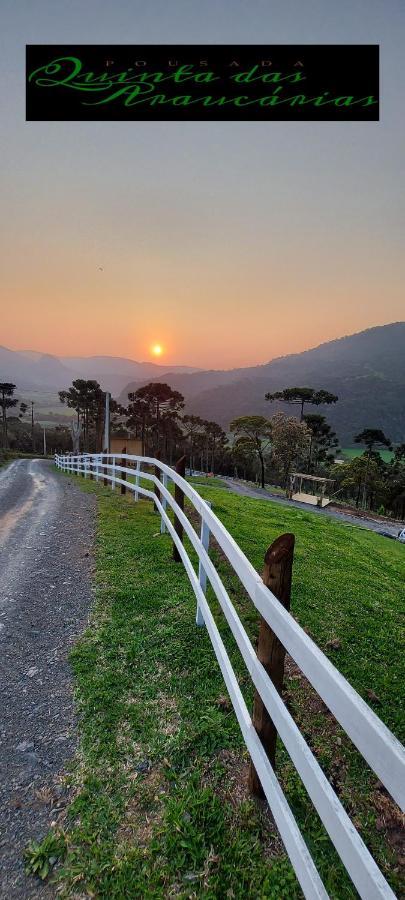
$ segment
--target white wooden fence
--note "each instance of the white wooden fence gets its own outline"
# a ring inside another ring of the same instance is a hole
[[[154,458],[114,454],[55,456],[56,466],[63,471],[107,480],[113,488],[123,484],[137,501],[140,495],[152,499],[161,517],[161,530],[169,532],[178,550],[197,599],[197,624],[205,624],[234,707],[241,731],[281,836],[304,894],[308,898],[324,898],[328,896],[290,808],[257,734],[205,595],[207,578],[213,588],[255,686],[299,774],[323,824],[361,898],[373,900],[395,896],[365,845],[258,658],[208,552],[209,534],[214,536],[255,606],[391,795],[403,811],[405,806],[405,749],[265,585],[247,558],[209,506],[189,483],[168,466]],[[179,507],[169,489],[170,481],[179,486],[201,518],[201,533],[199,537],[185,513]],[[168,514],[168,505],[175,513],[199,558],[199,570],[197,574]],[[140,484],[140,478],[151,482],[151,491]],[[152,466],[159,476],[143,469]]]

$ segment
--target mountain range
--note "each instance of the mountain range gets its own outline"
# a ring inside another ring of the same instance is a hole
[[[336,404],[315,410],[325,415],[338,434],[342,446],[352,446],[354,435],[366,427],[382,428],[394,443],[405,441],[405,321],[372,328],[322,344],[314,349],[274,359],[264,365],[223,370],[200,370],[185,366],[170,367],[147,362],[141,363],[130,359],[104,356],[82,357],[53,356],[32,351],[12,351],[0,346],[0,381],[13,381],[17,386],[19,395],[27,398],[31,390],[54,398],[47,406],[55,408],[58,390],[65,388],[77,377],[97,379],[105,391],[109,390],[125,404],[129,392],[150,381],[165,381],[185,396],[186,411],[220,423],[226,430],[234,417],[246,414],[272,415],[278,408],[294,412],[295,408],[265,401],[265,393],[293,386],[308,386],[317,389],[324,388],[340,398]],[[44,410],[47,404],[45,395],[40,403]]]
[[[206,371],[186,374],[174,373],[170,378],[171,386],[182,393],[186,400],[186,411],[217,422],[227,429],[231,420],[239,415],[260,414],[269,417],[280,409],[294,413],[295,407],[265,401],[265,394],[293,386],[308,386],[317,389],[323,388],[338,396],[340,400],[334,405],[306,409],[324,414],[338,434],[342,446],[351,446],[355,435],[366,427],[382,428],[394,443],[405,441],[405,321],[373,328],[323,344],[313,349],[274,359],[265,365],[228,370]],[[122,399],[139,385],[130,382],[122,393]]]
[[[67,388],[76,378],[94,379],[98,381],[104,390],[108,390],[114,395],[119,394],[130,380],[142,381],[158,377],[159,372],[170,373],[189,373],[198,371],[195,367],[181,366],[163,367],[150,362],[138,362],[127,358],[103,356],[80,357],[58,356],[32,351],[13,351],[0,346],[0,380],[15,383],[19,391],[36,390],[46,392],[50,390],[55,392]]]

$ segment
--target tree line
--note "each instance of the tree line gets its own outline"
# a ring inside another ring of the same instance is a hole
[[[157,456],[171,465],[184,454],[190,470],[234,476],[258,482],[264,489],[266,483],[287,487],[292,470],[334,479],[333,491],[338,501],[403,517],[405,513],[405,443],[393,449],[389,438],[380,429],[371,427],[354,436],[354,442],[363,447],[363,453],[354,459],[336,462],[340,442],[325,416],[309,409],[338,403],[337,396],[323,389],[317,390],[310,387],[290,387],[265,395],[266,400],[298,408],[299,417],[280,411],[271,416],[249,415],[237,417],[229,425],[229,436],[218,423],[184,412],[185,400],[181,393],[172,389],[167,383],[151,382],[128,394],[127,406],[110,399],[111,434],[124,438],[135,437],[141,441],[142,455]],[[80,432],[80,448],[86,452],[100,452],[103,448],[105,393],[96,380],[75,379],[68,390],[59,391],[59,401],[75,412],[76,425]],[[9,445],[9,421],[13,428],[13,448],[30,451],[36,428],[23,427],[28,405],[20,402],[18,415],[10,415],[19,404],[14,395],[16,385],[0,382],[0,408],[2,419],[2,445],[5,450]],[[71,434],[69,428],[60,424],[48,430],[48,446],[52,451],[65,452],[71,448]],[[381,449],[393,450],[391,461],[385,462],[380,453]]]

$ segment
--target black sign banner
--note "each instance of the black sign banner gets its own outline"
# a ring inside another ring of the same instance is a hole
[[[49,120],[144,121],[379,121],[379,45],[69,45],[28,45],[26,49],[26,118],[30,121]]]

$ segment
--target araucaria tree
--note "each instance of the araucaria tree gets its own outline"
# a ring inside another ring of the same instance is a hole
[[[227,442],[226,434],[220,425],[213,421],[207,421],[204,423],[205,441],[207,472],[210,466],[212,474],[215,471],[216,457],[218,453],[224,452]]]
[[[251,415],[239,417],[233,420],[230,425],[230,430],[236,434],[235,447],[243,451],[247,454],[256,456],[259,461],[261,476],[261,487],[265,488],[265,459],[270,449],[272,438],[272,434],[271,425],[268,419],[262,416]]]
[[[319,406],[320,405],[336,403],[339,400],[337,396],[327,391],[322,389],[318,391],[312,388],[306,387],[291,387],[272,393],[266,393],[265,399],[269,401],[277,401],[300,406],[300,422],[304,417],[304,408],[306,404]]]
[[[223,457],[226,447],[226,435],[221,426],[215,422],[205,420],[198,416],[190,414],[185,414],[180,421],[183,435],[186,439],[186,451],[188,455],[190,470],[194,469],[196,463],[196,459],[199,459],[200,469],[214,472],[217,460]]]
[[[8,446],[7,414],[8,410],[15,407],[19,400],[13,396],[16,386],[15,384],[5,382],[0,384],[0,406],[2,414],[2,446],[5,450]]]
[[[367,454],[370,459],[375,447],[382,448],[392,449],[391,441],[384,433],[381,429],[367,428],[355,436],[354,441],[365,446],[367,449]]]
[[[303,420],[309,429],[310,435],[308,450],[307,465],[307,471],[310,473],[316,470],[317,466],[332,462],[339,446],[339,442],[336,434],[323,416],[319,414],[306,414]]]
[[[190,471],[194,470],[195,460],[195,452],[200,442],[203,442],[204,438],[204,427],[206,423],[201,417],[191,414],[187,414],[182,417],[181,425],[183,433],[187,441],[188,447],[189,463]]]
[[[335,467],[336,478],[341,488],[348,492],[355,501],[356,507],[358,507],[363,496],[363,505],[373,508],[376,499],[381,502],[384,500],[384,492],[386,487],[384,479],[384,463],[380,462],[376,459],[368,457],[366,453],[339,466]]]
[[[140,438],[142,443],[142,455],[146,456],[146,449],[148,441],[148,432],[153,423],[153,419],[149,405],[147,401],[137,397],[137,392],[132,392],[127,395],[129,401],[127,409],[128,416],[126,422],[126,426],[133,433],[135,437]]]
[[[81,421],[83,427],[84,449],[89,451],[89,440],[91,427],[95,427],[96,437],[96,449],[101,449],[98,445],[100,444],[104,411],[104,403],[105,395],[101,387],[97,381],[91,380],[78,379],[73,381],[69,390],[60,391],[59,394],[60,401],[76,411],[78,424]]]
[[[305,422],[301,422],[293,416],[289,417],[280,412],[276,414],[271,418],[270,423],[272,439],[272,459],[275,466],[282,474],[284,480],[284,484],[287,485],[288,477],[291,471],[292,466],[298,460],[303,459],[307,456],[310,440],[310,432],[308,427]]]
[[[129,394],[130,405],[128,409],[129,415],[128,423],[140,421],[141,425],[143,445],[146,445],[146,436],[149,431],[152,436],[154,453],[159,453],[161,448],[161,440],[165,425],[172,429],[173,422],[178,416],[180,411],[184,406],[184,398],[182,394],[174,390],[166,383],[152,382]]]

